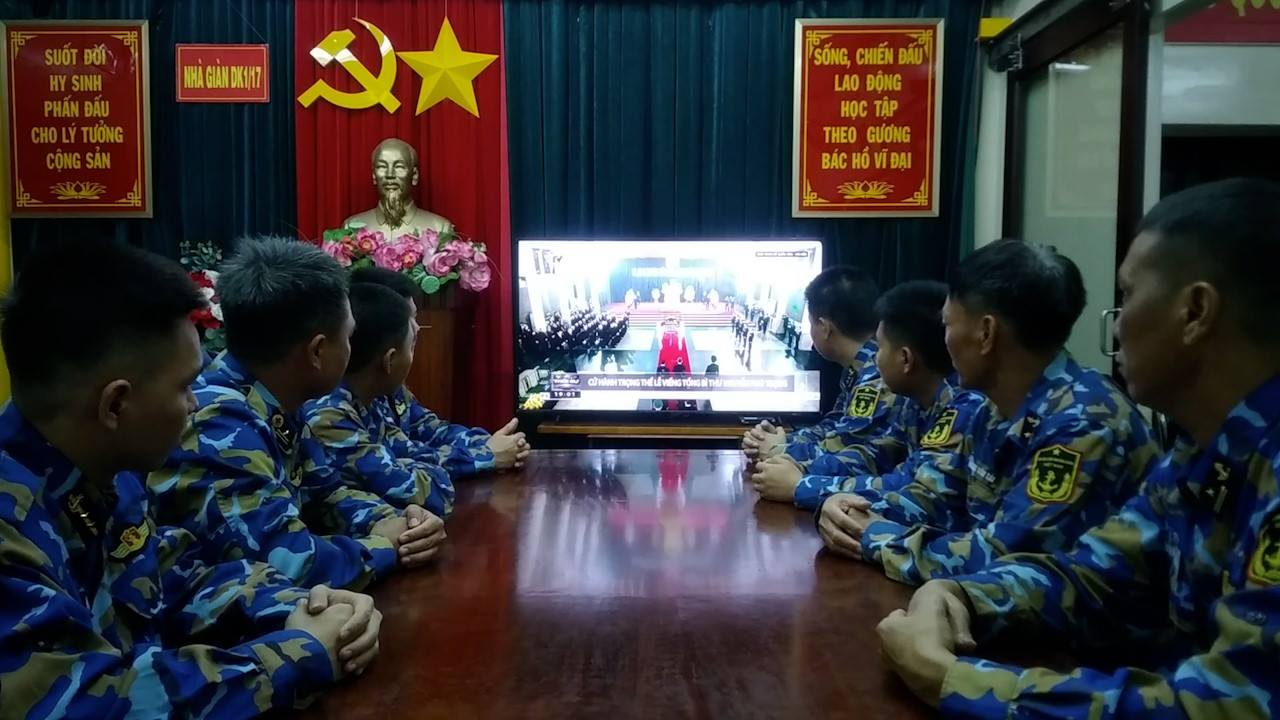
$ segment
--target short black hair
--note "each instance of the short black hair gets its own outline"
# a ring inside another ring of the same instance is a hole
[[[1050,246],[1011,239],[1001,239],[977,249],[957,266],[950,284],[950,297],[969,309],[994,314],[1009,324],[1017,341],[1032,352],[1046,352],[1063,347],[1086,304],[1086,294],[1081,274],[1076,264]]]
[[[389,349],[400,345],[407,333],[410,312],[402,296],[385,286],[372,283],[354,283],[350,290],[351,311],[355,320],[355,329],[350,339],[351,353],[347,369],[348,373],[362,370]]]
[[[805,291],[805,297],[812,315],[816,318],[827,318],[843,334],[852,338],[867,336],[874,332],[878,323],[874,308],[879,292],[876,283],[866,271],[853,266],[834,266],[823,271],[810,282]]]
[[[335,260],[313,245],[285,238],[268,237],[242,240],[238,250],[225,264],[217,282],[226,332],[227,348],[234,357],[250,363],[270,364],[282,360],[292,348],[318,334],[335,332],[345,319],[348,284],[346,272]]]
[[[43,240],[28,255],[0,311],[0,339],[6,355],[14,395],[27,414],[40,418],[60,407],[67,386],[130,351],[142,358],[170,355],[154,346],[171,338],[180,323],[206,304],[201,292],[176,262],[124,244],[104,239],[59,237]]]
[[[1230,302],[1231,310],[1243,330],[1257,341],[1268,345],[1280,342],[1280,323],[1276,322],[1274,312],[1280,305],[1280,286],[1275,277],[1276,268],[1280,267],[1280,184],[1262,179],[1235,178],[1196,186],[1167,197],[1154,206],[1140,222],[1136,232],[1155,235],[1158,267],[1165,273],[1188,281],[1194,276],[1208,280]]]
[[[920,356],[925,366],[931,371],[945,376],[953,373],[953,365],[945,343],[945,328],[942,322],[942,309],[948,294],[947,286],[940,282],[919,280],[904,282],[887,291],[877,302],[876,309],[886,336],[896,345],[909,348]]]
[[[351,270],[350,281],[353,286],[360,283],[376,284],[389,288],[407,300],[415,300],[417,296],[423,294],[422,289],[407,276],[396,271],[376,266],[367,266]]]
[[[710,360],[713,364],[714,363],[718,362],[717,357],[716,355],[712,355],[710,356]]]

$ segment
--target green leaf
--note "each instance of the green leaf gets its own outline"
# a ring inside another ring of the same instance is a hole
[[[417,284],[421,285],[424,276],[428,274],[421,266],[414,266],[404,273]]]
[[[460,276],[458,272],[450,272],[446,277],[447,280],[458,280]]]
[[[423,277],[419,282],[420,286],[425,293],[430,294],[437,292],[441,288],[441,283],[440,279],[432,275],[424,273]]]

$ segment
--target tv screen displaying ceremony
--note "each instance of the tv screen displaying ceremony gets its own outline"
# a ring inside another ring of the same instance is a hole
[[[803,289],[822,268],[821,243],[816,240],[739,240],[660,241],[638,240],[523,240],[517,247],[518,289],[517,365],[521,408],[572,411],[701,412],[817,412],[820,408],[819,370],[808,369],[811,350]]]

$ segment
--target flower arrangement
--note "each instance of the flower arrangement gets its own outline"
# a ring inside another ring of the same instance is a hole
[[[463,237],[452,228],[443,231],[425,230],[421,236],[405,234],[390,240],[381,232],[361,228],[346,227],[324,231],[321,248],[345,267],[379,266],[405,274],[427,294],[438,292],[450,281],[456,281],[464,289],[477,292],[489,287],[492,272],[485,245]]]
[[[216,288],[216,284],[219,274],[216,269],[222,263],[222,250],[209,242],[190,243],[184,240],[180,245],[181,256],[180,261],[204,297],[207,306],[192,312],[191,319],[199,333],[202,346],[211,354],[217,354],[226,348],[225,331],[223,327],[223,317]]]

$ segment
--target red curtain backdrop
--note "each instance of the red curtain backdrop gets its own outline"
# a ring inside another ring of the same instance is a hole
[[[303,238],[317,239],[323,230],[339,226],[347,216],[373,207],[378,199],[371,178],[370,155],[377,142],[393,136],[409,142],[419,152],[420,178],[416,198],[417,205],[449,218],[461,233],[486,244],[494,266],[493,281],[460,316],[456,336],[457,417],[448,419],[495,429],[514,414],[512,280],[502,10],[501,0],[297,0],[295,7],[295,99],[298,229]],[[463,50],[500,56],[474,80],[479,119],[448,99],[415,116],[421,77],[399,59],[394,94],[402,105],[392,114],[378,105],[364,110],[343,109],[321,99],[305,109],[296,99],[319,78],[341,91],[358,92],[364,89],[335,61],[323,68],[308,54],[329,32],[347,27],[356,35],[349,48],[376,77],[381,61],[376,43],[368,31],[353,19],[357,17],[382,29],[396,52],[431,50],[434,46],[446,12]],[[471,295],[457,287],[454,292]]]

